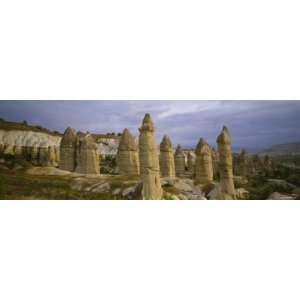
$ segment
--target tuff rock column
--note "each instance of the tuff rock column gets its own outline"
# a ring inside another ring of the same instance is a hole
[[[210,147],[206,141],[202,138],[201,138],[196,148],[196,155],[195,176],[195,183],[199,183],[204,184],[209,183],[213,181],[213,169],[212,156]]]
[[[99,156],[97,153],[97,147],[95,142],[93,138],[90,134],[83,134],[81,133],[77,135],[76,152],[76,167],[75,172],[85,174],[100,174],[100,167]]]
[[[220,159],[219,165],[220,179],[220,199],[236,199],[235,195],[235,191],[233,177],[232,151],[231,150],[231,138],[228,129],[224,126],[222,131],[217,139],[218,148]]]
[[[178,145],[175,152],[175,164],[176,176],[179,177],[183,176],[185,172],[185,156],[183,151],[180,145]]]
[[[69,127],[65,130],[65,131],[60,144],[60,160],[59,165],[60,169],[65,170],[72,172],[75,170],[76,145],[77,138],[77,134],[75,130]]]
[[[139,128],[140,133],[139,138],[139,150],[140,166],[140,170],[142,185],[141,197],[146,200],[155,199],[157,200],[162,199],[162,191],[160,179],[160,172],[157,146],[155,140],[155,130],[154,125],[149,114],[146,114],[143,120],[141,128]]]
[[[139,175],[139,165],[138,148],[133,136],[127,128],[125,128],[122,135],[118,148],[117,159],[117,164],[119,172],[122,175]]]
[[[175,177],[175,165],[173,151],[172,143],[170,139],[167,135],[165,135],[162,140],[161,144],[160,145],[160,168],[162,177]]]

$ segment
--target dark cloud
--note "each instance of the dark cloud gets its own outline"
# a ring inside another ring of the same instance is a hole
[[[63,131],[67,126],[71,126],[79,130],[104,133],[109,132],[120,132],[127,126],[136,136],[144,114],[148,112],[153,116],[157,129],[157,136],[160,141],[163,134],[169,134],[175,144],[180,143],[186,146],[194,146],[200,137],[205,137],[211,144],[215,144],[215,139],[223,125],[228,126],[232,135],[235,148],[243,147],[256,149],[267,147],[273,144],[291,142],[300,140],[299,130],[300,126],[300,101],[0,101],[0,116],[5,119],[15,121],[27,120],[30,124],[38,124],[53,130]]]

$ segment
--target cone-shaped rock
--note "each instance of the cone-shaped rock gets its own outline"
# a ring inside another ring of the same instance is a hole
[[[117,162],[119,173],[123,175],[139,175],[139,165],[138,148],[133,137],[128,129],[126,128],[123,132],[118,148],[117,158]]]
[[[209,183],[213,181],[213,167],[211,151],[210,147],[206,141],[202,138],[201,138],[196,148],[196,155],[195,176],[195,182],[198,183],[204,184]]]
[[[219,155],[219,160],[220,183],[220,191],[221,193],[219,199],[235,199],[235,191],[233,177],[232,151],[231,148],[231,138],[228,129],[224,126],[222,131],[218,137],[217,140]]]
[[[65,130],[65,131],[60,144],[60,161],[59,165],[60,169],[66,170],[72,172],[75,170],[75,166],[76,162],[75,163],[76,151],[76,147],[77,135],[75,130],[69,127]]]
[[[179,177],[183,176],[185,172],[185,156],[183,151],[180,145],[178,145],[175,152],[175,164],[176,176]]]
[[[160,165],[161,175],[164,177],[175,177],[175,166],[173,150],[172,143],[170,139],[167,135],[165,135],[162,140],[161,144],[160,145]]]
[[[159,164],[158,151],[157,146],[155,140],[155,130],[154,125],[149,114],[146,114],[143,120],[142,126],[139,129],[140,133],[139,138],[139,148],[140,168],[140,172],[141,176],[142,184],[141,198],[146,200],[155,199],[157,200],[162,199],[162,191],[160,179],[160,171]]]
[[[97,149],[96,144],[93,138],[90,134],[86,134],[78,133],[77,137],[76,150],[76,167],[75,171],[78,173],[87,174],[100,174],[100,167],[99,156],[97,153]]]

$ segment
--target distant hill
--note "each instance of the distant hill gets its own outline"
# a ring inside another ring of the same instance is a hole
[[[259,152],[259,155],[280,156],[278,155],[300,155],[300,142],[294,142],[296,143],[277,144],[272,146],[268,149],[262,150],[264,151]]]
[[[0,118],[0,129],[9,131],[12,130],[28,131],[39,132],[48,134],[56,136],[62,136],[62,134],[60,132],[56,131],[51,131],[46,128],[39,126],[29,125],[26,121],[20,122],[22,123],[6,121],[6,120]]]

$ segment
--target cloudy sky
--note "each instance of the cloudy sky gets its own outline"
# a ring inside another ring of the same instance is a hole
[[[63,132],[68,125],[78,130],[97,133],[120,132],[126,127],[130,129],[134,135],[138,135],[138,129],[145,113],[150,113],[157,129],[157,141],[161,139],[164,134],[168,134],[175,145],[179,143],[185,146],[195,146],[200,137],[204,137],[213,145],[223,125],[227,126],[230,130],[235,148],[259,149],[268,147],[273,144],[300,141],[300,101],[87,101],[0,101],[0,117],[12,121],[18,121],[27,120],[29,124],[40,125],[49,129]]]

